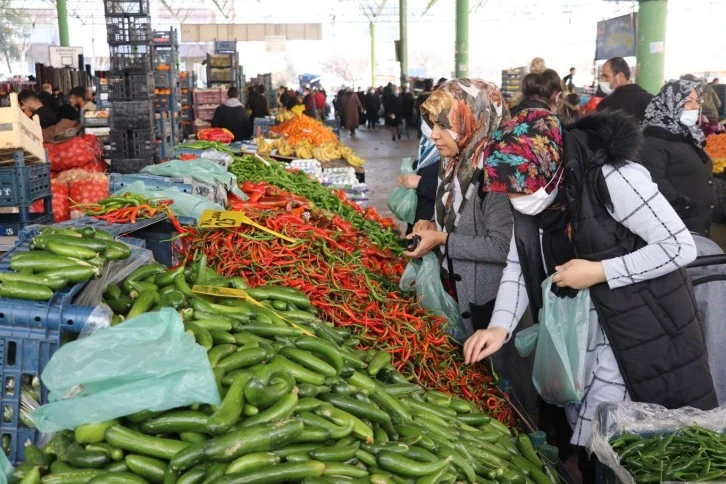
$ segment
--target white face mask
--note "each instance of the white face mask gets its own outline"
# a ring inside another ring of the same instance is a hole
[[[547,193],[546,186],[537,190],[535,193],[514,198],[510,200],[513,207],[516,211],[525,215],[534,216],[539,214],[551,205],[554,201],[558,193],[558,187],[556,186],[551,193]],[[558,185],[564,171],[561,167],[559,176],[556,183]],[[548,183],[547,186],[555,180],[553,177],[553,180]]]
[[[699,117],[699,110],[684,110],[681,115],[680,122],[686,126],[690,127],[694,126],[698,123]]]
[[[612,94],[614,90],[607,81],[602,81],[599,83],[600,89],[604,94],[608,95]]]

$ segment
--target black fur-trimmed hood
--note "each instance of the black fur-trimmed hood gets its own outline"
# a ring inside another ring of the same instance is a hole
[[[591,114],[565,127],[565,137],[569,139],[567,144],[568,148],[573,149],[581,153],[570,153],[567,157],[571,159],[573,155],[580,157],[589,166],[600,166],[607,164],[618,166],[628,162],[638,162],[643,140],[643,134],[635,119],[621,111],[603,111]],[[570,142],[575,141],[575,146]]]

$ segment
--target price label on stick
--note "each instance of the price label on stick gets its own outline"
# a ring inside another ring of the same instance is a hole
[[[250,219],[243,212],[237,211],[229,211],[205,210],[203,213],[197,226],[200,228],[233,228],[240,227],[242,224],[251,226],[286,241],[293,243],[297,242],[296,240],[260,225]]]

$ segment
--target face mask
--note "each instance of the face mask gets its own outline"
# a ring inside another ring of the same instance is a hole
[[[510,201],[515,210],[525,215],[534,216],[539,214],[551,205],[554,201],[558,192],[558,187],[555,187],[551,193],[547,193],[546,186],[537,190],[535,193],[511,199]],[[558,185],[565,169],[562,169],[556,183]],[[555,180],[554,178],[547,186]]]
[[[694,126],[698,123],[699,117],[699,110],[684,110],[681,115],[680,122],[684,125],[690,127]]]
[[[600,89],[604,94],[608,95],[612,94],[613,90],[615,89],[611,88],[609,83],[604,81],[601,81],[599,85],[600,85]]]

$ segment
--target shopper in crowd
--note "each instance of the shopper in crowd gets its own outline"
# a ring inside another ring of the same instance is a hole
[[[424,86],[423,90],[416,99],[415,108],[415,115],[419,117],[420,122],[421,107],[429,97],[433,91],[434,87],[433,83],[433,79],[428,78],[424,80]],[[423,133],[422,131],[424,123],[419,122],[418,129],[418,137],[421,138]]]
[[[484,152],[483,191],[508,194],[513,210],[515,230],[489,328],[478,331],[464,343],[465,363],[474,363],[498,351],[509,340],[528,305],[536,320],[543,306],[543,290],[541,286],[547,276],[554,275],[551,290],[557,297],[568,298],[589,287],[590,304],[583,402],[565,407],[573,430],[571,443],[580,447],[580,465],[584,482],[595,482],[594,459],[589,461],[584,450],[589,444],[597,405],[604,402],[633,401],[659,404],[671,409],[687,406],[708,410],[717,405],[693,290],[683,267],[697,257],[693,238],[643,166],[633,162],[642,141],[641,131],[633,118],[622,112],[596,113],[577,122],[564,135],[558,118],[543,110],[525,110],[491,136],[495,140]]]
[[[288,94],[287,101],[285,105],[286,109],[290,110],[295,107],[302,104],[302,99],[300,95],[296,91],[292,90],[288,90]]]
[[[58,122],[52,126],[43,129],[43,135],[44,141],[58,143],[63,142],[80,135],[83,131],[80,121],[80,111],[70,104],[66,104],[59,107],[57,111]]]
[[[231,87],[227,92],[228,99],[216,108],[212,121],[212,127],[228,129],[234,136],[234,141],[241,141],[250,139],[252,135],[252,128],[247,110],[243,105],[239,99],[240,93],[236,87]]]
[[[280,86],[278,89],[277,96],[277,107],[280,108],[284,108],[287,104],[289,97],[288,88],[284,86]]]
[[[266,96],[266,89],[264,85],[259,85],[254,89],[253,89],[249,99],[248,98],[247,106],[251,113],[250,118],[263,118],[270,115],[269,105]]]
[[[607,61],[603,66],[601,80],[599,87],[607,97],[601,101],[597,108],[598,111],[611,110],[609,111],[621,110],[634,117],[637,122],[642,122],[645,111],[653,96],[631,80],[631,69],[625,60],[621,57],[616,57]]]
[[[318,88],[315,92],[315,96],[316,106],[318,112],[321,118],[324,120],[328,118],[327,99],[326,91],[322,88]]]
[[[707,118],[710,123],[718,123],[720,119],[720,112],[722,105],[722,103],[712,84],[704,83],[702,110],[702,114]]]
[[[521,110],[535,108],[556,111],[558,107],[562,93],[562,82],[558,73],[552,69],[548,69],[543,66],[536,66],[522,79],[522,98],[517,105],[511,108],[511,115],[516,116]]]
[[[364,104],[365,106],[367,124],[367,128],[374,129],[378,123],[378,121],[381,104],[380,98],[374,89],[370,88],[366,96]]]
[[[402,100],[400,94],[400,89],[396,86],[388,96],[384,97],[383,103],[384,107],[385,123],[390,129],[392,138],[393,141],[401,139],[401,135],[400,128],[402,120]]]
[[[333,102],[333,106],[335,110],[336,117],[340,119],[341,125],[344,125],[343,112],[343,98],[345,94],[346,90],[343,86],[337,93],[335,98]]]
[[[36,93],[28,89],[24,89],[18,95],[18,101],[22,110],[31,112],[34,116],[37,115],[42,129],[47,128],[56,124],[57,122],[57,115],[55,110],[50,107],[43,104]]]
[[[568,125],[577,121],[580,117],[580,106],[581,98],[576,94],[570,92],[562,101],[561,99],[556,112],[563,124]]]
[[[416,189],[417,203],[413,224],[407,224],[406,236],[412,232],[414,225],[419,221],[430,221],[434,219],[434,214],[436,195],[438,184],[439,164],[441,157],[435,143],[431,139],[431,129],[427,123],[422,121],[422,136],[419,142],[418,155],[413,167],[416,173],[414,174],[400,175],[398,179],[398,185]]]
[[[506,196],[499,194],[484,195],[479,189],[481,173],[481,154],[492,133],[508,115],[499,90],[494,84],[480,80],[454,79],[446,83],[432,94],[422,106],[422,119],[431,129],[431,137],[441,157],[433,221],[418,221],[409,237],[420,236],[420,241],[415,251],[404,253],[409,257],[418,258],[433,250],[443,257],[444,281],[456,296],[466,331],[471,335],[476,329],[485,328],[491,317],[497,290],[506,260],[507,248],[512,235],[512,216]],[[503,376],[508,376],[509,369],[495,361],[496,371],[504,371]]]
[[[86,111],[95,112],[97,109],[95,104],[88,99],[87,92],[87,88],[80,86],[76,86],[70,90],[69,95],[69,100],[70,104],[77,108],[83,116]]]
[[[438,89],[444,85],[447,81],[447,79],[442,77],[437,82],[435,88],[434,86],[434,90]]]
[[[349,130],[351,136],[355,135],[355,131],[359,125],[360,121],[360,115],[361,111],[364,111],[364,107],[360,101],[358,95],[354,92],[352,88],[347,88],[345,95],[343,97],[342,106],[344,123],[344,127]]]
[[[407,85],[402,88],[401,95],[401,99],[402,119],[401,123],[402,135],[404,135],[408,138],[410,138],[408,128],[415,126],[414,112],[415,104],[415,99],[413,95],[410,91],[408,85]]]
[[[306,86],[303,91],[303,104],[305,108],[304,114],[313,118],[317,119],[321,118],[317,109],[317,103],[313,92],[310,86]]]
[[[666,83],[658,94],[653,99],[646,110],[643,125],[645,137],[644,147],[641,159],[662,194],[681,218],[690,231],[709,236],[714,200],[712,180],[713,162],[703,148],[705,144],[705,137],[698,125],[700,101],[703,85],[700,81],[679,80]]]
[[[714,78],[711,83],[713,85],[718,85],[720,81],[719,82],[719,78]]]
[[[570,93],[575,93],[574,76],[576,72],[575,67],[570,67],[569,74],[564,77],[562,81],[564,85],[567,92]]]
[[[38,97],[44,106],[48,106],[54,110],[57,110],[58,105],[53,95],[53,89],[51,84],[47,83],[43,83],[41,86],[41,90],[38,94]]]
[[[53,95],[54,103],[57,109],[58,109],[62,106],[68,104],[66,97],[63,92],[59,89],[54,87],[53,91]]]

